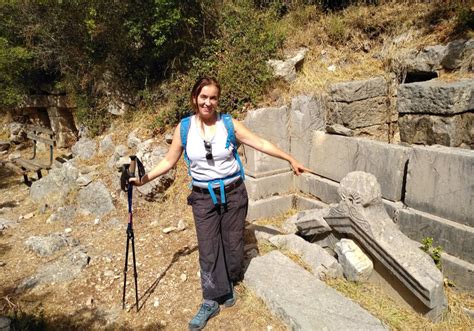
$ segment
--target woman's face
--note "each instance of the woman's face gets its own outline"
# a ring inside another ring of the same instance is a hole
[[[198,112],[197,113],[201,118],[206,119],[211,118],[215,113],[218,106],[219,90],[215,85],[207,85],[202,88],[195,101],[197,105]]]

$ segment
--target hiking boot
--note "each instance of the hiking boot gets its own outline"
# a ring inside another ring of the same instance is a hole
[[[197,313],[189,323],[189,330],[200,330],[204,328],[208,320],[218,314],[220,310],[219,304],[216,301],[212,306],[206,303],[201,304],[201,305],[198,312]]]

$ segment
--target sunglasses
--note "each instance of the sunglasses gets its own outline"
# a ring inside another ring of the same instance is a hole
[[[212,150],[212,146],[211,142],[205,141],[204,140],[204,145],[206,152],[206,158],[207,160],[211,160],[213,159]]]

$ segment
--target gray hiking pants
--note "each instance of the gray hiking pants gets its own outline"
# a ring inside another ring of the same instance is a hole
[[[207,189],[194,189],[188,198],[188,204],[192,206],[198,242],[201,283],[204,299],[216,300],[232,291],[230,283],[241,280],[243,276],[244,234],[244,226],[248,205],[248,197],[245,184],[241,182],[239,186],[226,189],[226,205],[220,205],[220,195],[217,189],[216,194],[219,204],[214,205]]]

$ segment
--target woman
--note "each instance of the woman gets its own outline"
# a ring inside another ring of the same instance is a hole
[[[228,125],[217,111],[221,89],[219,83],[214,78],[204,77],[196,82],[191,92],[191,104],[196,114],[176,127],[170,149],[165,158],[153,169],[140,180],[136,178],[129,180],[135,185],[140,186],[164,174],[175,166],[184,150],[194,188],[188,198],[188,204],[192,206],[198,242],[203,300],[198,312],[188,325],[191,330],[201,330],[208,320],[219,312],[220,303],[227,307],[234,305],[236,298],[232,285],[242,279],[244,246],[243,239],[245,218],[247,213],[248,199],[239,160],[234,150],[236,146],[228,144]],[[262,152],[288,161],[296,175],[308,170],[290,155],[284,152],[268,141],[252,133],[240,122],[227,117],[232,123],[235,136],[239,142],[254,148]]]

